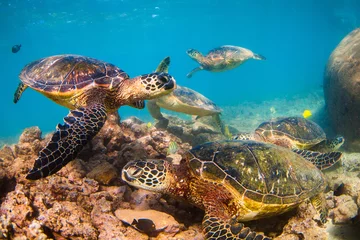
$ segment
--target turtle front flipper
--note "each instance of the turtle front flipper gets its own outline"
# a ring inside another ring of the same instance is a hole
[[[64,125],[58,124],[56,130],[48,144],[40,151],[33,168],[26,177],[28,179],[34,180],[46,177],[57,172],[69,162],[73,160],[83,148],[99,131],[105,123],[107,115],[105,107],[99,104],[100,105],[93,105],[86,108],[80,108],[71,111],[64,119]]]
[[[19,83],[19,84],[14,94],[14,100],[13,98],[14,103],[17,103],[21,97],[22,93],[26,90],[28,86],[22,83]]]
[[[167,57],[163,59],[160,63],[155,71],[156,72],[163,72],[168,73],[168,69],[170,64],[170,57]]]
[[[313,206],[319,214],[320,216],[320,220],[322,224],[325,224],[327,221],[328,211],[326,207],[325,201],[325,197],[323,193],[322,193],[310,198],[310,200]]]
[[[300,149],[292,149],[293,151],[294,152],[300,155],[304,158],[312,163],[318,168],[322,170],[326,169],[332,166],[339,161],[342,157],[342,153],[340,152],[335,152],[323,153],[312,151]]]
[[[266,237],[253,231],[249,227],[245,227],[243,223],[227,223],[221,220],[217,217],[207,214],[204,217],[202,224],[206,239],[216,240],[217,239],[247,239],[266,240],[270,240],[271,238]]]
[[[198,67],[194,69],[186,75],[188,77],[186,78],[191,78],[195,72],[197,72],[203,70],[203,67],[199,66],[201,67]]]
[[[308,150],[323,152],[328,152],[335,151],[341,147],[344,143],[345,141],[344,137],[340,137],[342,136],[331,139],[326,139],[315,145]]]
[[[239,133],[235,135],[235,137],[234,135],[232,139],[235,140],[255,140],[254,136],[252,135],[254,134],[248,133]]]
[[[244,226],[244,224],[237,222],[235,218],[233,218],[227,221],[223,220],[228,218],[224,215],[226,211],[218,205],[222,204],[215,204],[212,207],[208,206],[206,208],[206,212],[202,224],[203,230],[205,234],[205,239],[211,240],[224,239],[245,239],[268,240],[272,239],[267,237],[262,234],[257,233],[253,231],[249,228]]]
[[[147,108],[150,114],[154,119],[158,120],[158,123],[156,123],[155,127],[158,128],[166,129],[169,123],[169,120],[165,118],[162,114],[160,110],[160,107],[156,104],[156,100],[149,100],[147,104]]]

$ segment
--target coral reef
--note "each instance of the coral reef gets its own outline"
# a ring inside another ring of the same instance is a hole
[[[130,118],[120,122],[119,115],[110,115],[101,131],[79,155],[77,159],[71,162],[59,172],[44,179],[30,181],[25,179],[27,171],[31,168],[39,150],[49,141],[49,134],[42,139],[40,129],[36,127],[25,129],[17,144],[9,146],[5,145],[0,151],[0,239],[149,239],[149,235],[154,239],[204,239],[201,228],[203,211],[182,201],[163,195],[129,187],[120,178],[121,169],[129,160],[152,158],[166,158],[171,161],[179,162],[183,154],[194,145],[207,141],[224,138],[216,127],[205,120],[197,121],[187,121],[170,116],[170,124],[166,131],[148,125],[137,118]],[[358,165],[354,163],[354,154],[345,156],[344,165],[326,173],[329,183],[329,192],[327,196],[327,202],[334,224],[346,224],[350,227],[357,222],[360,203],[360,180],[356,171]],[[316,217],[316,212],[310,203],[304,203],[297,209],[277,217],[250,222],[249,226],[279,239],[328,239],[327,228],[319,226]],[[179,147],[176,153],[167,156],[167,150],[170,142],[176,142]]]

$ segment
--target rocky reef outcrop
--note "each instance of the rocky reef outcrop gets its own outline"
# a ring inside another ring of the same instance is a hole
[[[360,28],[358,28],[349,33],[339,44],[332,53],[329,59],[325,70],[324,83],[324,91],[326,107],[332,127],[335,131],[336,134],[342,135],[346,138],[345,146],[350,150],[359,151],[360,147],[360,64]]]
[[[101,131],[75,160],[71,162],[59,172],[44,179],[29,181],[25,177],[37,157],[38,151],[46,144],[50,136],[42,137],[41,130],[37,127],[25,129],[17,144],[9,146],[5,145],[0,151],[0,239],[150,239],[204,239],[201,227],[203,211],[182,201],[163,195],[133,188],[123,182],[120,175],[122,167],[131,159],[166,158],[170,161],[179,161],[184,153],[194,145],[213,140],[225,139],[214,127],[205,122],[195,123],[172,117],[167,130],[161,130],[147,124],[136,118],[130,118],[120,122],[119,115],[111,115]],[[355,155],[351,155],[348,159],[349,163],[345,164],[347,171],[341,166],[327,174],[329,181],[329,191],[327,195],[327,202],[334,224],[346,224],[351,226],[360,220],[358,216],[360,204],[360,182],[358,174],[351,165]],[[286,214],[269,219],[250,222],[249,226],[255,230],[263,232],[278,239],[328,239],[326,228],[319,225],[315,211],[310,203],[305,202],[298,208]],[[177,142],[178,148],[176,153],[168,155],[167,152],[170,142]]]

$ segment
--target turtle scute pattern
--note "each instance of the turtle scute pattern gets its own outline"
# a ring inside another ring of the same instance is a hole
[[[106,87],[111,84],[112,86],[116,85],[119,81],[115,82],[111,82],[115,76],[121,79],[128,79],[129,77],[123,70],[109,63],[105,63],[96,59],[82,56],[72,55],[60,55],[46,58],[35,61],[26,66],[19,76],[24,82],[30,86],[40,90],[51,92],[55,91],[64,92],[71,90],[80,89],[87,86],[92,82],[94,82],[100,86]]]
[[[197,106],[200,110],[200,108],[212,110],[220,112],[220,108],[215,105],[215,103],[198,93],[193,90],[186,87],[178,87],[177,89],[173,91],[173,94],[184,103],[189,105],[192,106]]]
[[[190,169],[200,177],[225,184],[229,184],[241,194],[255,201],[270,204],[278,204],[297,203],[307,198],[319,194],[317,189],[321,189],[324,182],[322,175],[320,171],[313,171],[317,168],[309,162],[304,161],[299,155],[294,154],[291,150],[269,144],[260,143],[253,141],[248,141],[244,143],[241,141],[230,141],[226,144],[209,143],[190,150],[193,157],[189,163]]]
[[[323,130],[315,123],[302,118],[294,117],[290,117],[288,118],[280,118],[273,121],[265,122],[259,125],[256,132],[262,134],[266,137],[274,134],[278,136],[284,135],[292,140],[298,141],[301,143],[311,144],[315,144],[327,138]]]
[[[58,171],[75,157],[77,153],[81,151],[86,144],[95,136],[105,123],[106,119],[106,111],[104,105],[95,105],[90,108],[80,108],[76,110],[72,110],[64,119],[64,125],[58,124],[56,130],[47,146],[41,150],[32,170],[28,174],[26,178],[34,180],[50,175]]]

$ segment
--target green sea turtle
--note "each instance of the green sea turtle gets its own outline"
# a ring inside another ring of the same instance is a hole
[[[205,70],[213,72],[220,72],[232,69],[238,67],[246,61],[251,58],[258,60],[266,60],[266,57],[254,53],[250,50],[245,48],[234,46],[229,45],[225,45],[214,49],[208,52],[209,53],[205,56],[198,51],[194,49],[189,49],[186,53],[194,60],[200,64],[200,67],[195,68],[189,73],[187,75],[188,78],[191,78],[194,73],[201,70]]]
[[[168,126],[169,120],[164,117],[161,112],[160,108],[183,113],[200,117],[205,116],[213,116],[218,125],[221,126],[220,117],[221,109],[215,105],[216,104],[201,94],[189,88],[177,85],[177,88],[172,92],[159,98],[154,99],[147,102],[147,107],[152,117],[159,121],[156,127],[165,128]],[[155,72],[168,72],[168,68],[170,63],[170,59],[171,58],[167,57],[160,63]]]
[[[196,206],[205,210],[205,214],[202,224],[206,239],[269,239],[245,226],[244,222],[277,215],[288,211],[296,207],[305,200],[310,199],[316,209],[320,214],[321,223],[325,223],[327,219],[327,210],[324,203],[323,191],[325,187],[325,181],[322,172],[309,162],[299,155],[286,148],[268,143],[252,141],[243,141],[234,140],[230,141],[214,142],[197,146],[186,153],[179,165],[173,165],[165,160],[135,160],[126,164],[122,171],[122,179],[132,186],[156,192],[167,194],[185,199]]]
[[[111,64],[91,58],[77,55],[59,55],[41,59],[33,62],[24,67],[20,74],[21,83],[15,93],[14,100],[16,104],[24,90],[29,87],[43,94],[55,102],[70,109],[70,113],[64,118],[64,125],[58,124],[55,132],[45,148],[41,150],[32,170],[28,173],[27,178],[33,180],[48,176],[58,171],[69,162],[74,159],[82,149],[99,131],[105,122],[108,113],[115,112],[121,105],[129,105],[134,107],[143,108],[143,100],[155,98],[169,93],[177,86],[173,77],[166,73],[154,73],[142,75],[132,79],[121,69]]]
[[[314,122],[300,117],[287,117],[285,118],[279,118],[269,121],[261,123],[257,128],[254,133],[241,133],[234,136],[233,139],[242,140],[253,140],[269,142],[278,145],[289,148],[298,153],[304,155],[313,154],[313,162],[320,158],[328,158],[328,164],[322,166],[315,164],[321,169],[328,168],[341,159],[342,155],[340,152],[331,152],[337,150],[344,142],[344,137],[339,137],[332,139],[327,139],[325,133],[321,127]],[[309,151],[302,151],[304,150],[311,150]]]

